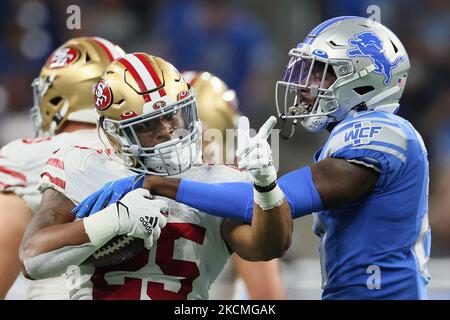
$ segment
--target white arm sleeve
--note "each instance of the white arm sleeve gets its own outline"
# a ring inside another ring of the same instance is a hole
[[[82,263],[99,248],[91,243],[87,243],[77,246],[68,246],[33,257],[24,259],[23,263],[26,271],[29,276],[34,279],[37,280],[55,277],[65,273],[70,266],[79,265]]]

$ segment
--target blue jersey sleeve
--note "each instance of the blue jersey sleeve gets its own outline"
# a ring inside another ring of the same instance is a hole
[[[208,183],[182,179],[176,197],[176,201],[190,206],[215,216],[243,221],[249,223],[251,222],[253,214],[253,187],[251,183],[240,182],[218,183]],[[285,196],[291,210],[293,219],[303,216],[312,212],[323,210],[323,206],[321,198],[313,182],[310,167],[302,167],[279,178],[279,185]]]
[[[406,134],[399,123],[393,119],[372,113],[368,113],[366,116],[354,117],[334,128],[321,154],[320,159],[331,158],[339,158],[346,159],[351,162],[362,164],[372,168],[380,173],[380,177],[377,183],[377,187],[383,187],[389,184],[401,173],[406,161],[408,141]]]

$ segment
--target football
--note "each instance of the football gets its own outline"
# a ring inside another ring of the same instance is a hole
[[[84,263],[95,267],[104,267],[117,265],[122,263],[128,260],[144,249],[144,241],[141,239],[135,238],[125,235],[118,235],[113,238],[104,245],[88,258]]]

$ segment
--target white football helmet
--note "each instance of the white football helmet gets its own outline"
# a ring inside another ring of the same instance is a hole
[[[290,59],[281,80],[276,83],[276,104],[278,115],[282,120],[293,119],[293,129],[298,120],[309,131],[315,132],[324,129],[329,124],[341,121],[353,112],[364,110],[381,110],[392,113],[396,112],[399,106],[399,100],[403,92],[410,67],[409,59],[405,49],[399,39],[387,28],[381,24],[367,18],[348,16],[342,16],[325,21],[314,28],[305,39],[289,52]]]

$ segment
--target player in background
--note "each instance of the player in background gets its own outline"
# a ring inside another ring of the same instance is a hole
[[[3,230],[0,235],[0,299],[4,298],[20,272],[20,263],[18,255],[19,246],[26,226],[39,206],[41,199],[41,195],[37,188],[40,175],[45,164],[56,166],[60,165],[50,157],[60,146],[81,144],[89,146],[100,146],[96,126],[97,116],[92,100],[92,90],[109,63],[123,54],[123,50],[105,39],[94,37],[81,37],[71,39],[55,50],[48,58],[39,75],[33,82],[34,106],[32,110],[32,116],[36,131],[36,138],[14,140],[3,147],[0,152],[0,225]],[[27,292],[27,298],[58,299],[68,298],[66,283],[58,277],[52,281],[33,282]]]
[[[70,295],[71,299],[207,299],[209,287],[222,269],[230,254],[234,252],[249,260],[269,260],[282,255],[290,246],[292,227],[291,214],[282,194],[277,198],[266,199],[263,195],[256,204],[251,225],[215,217],[168,199],[149,199],[148,187],[144,183],[143,174],[131,178],[135,189],[117,202],[113,199],[120,195],[111,194],[106,198],[113,204],[92,215],[77,221],[70,209],[109,180],[125,177],[137,172],[158,176],[173,175],[201,181],[236,181],[273,179],[276,174],[269,155],[257,161],[258,167],[253,167],[253,161],[249,161],[255,154],[250,152],[241,158],[250,174],[224,166],[201,164],[201,132],[198,123],[194,90],[190,90],[180,73],[169,63],[160,58],[141,53],[128,54],[109,65],[95,89],[96,106],[100,116],[99,124],[117,153],[110,156],[95,150],[80,148],[61,149],[53,156],[58,166],[46,165],[39,188],[44,192],[40,208],[28,226],[20,250],[23,267],[30,278],[40,279],[59,274],[72,265],[80,265],[79,286],[74,286]],[[100,268],[84,262],[118,234],[143,240],[145,248],[129,260],[117,265]],[[260,129],[259,138],[265,141],[277,119],[271,119]],[[262,160],[266,171],[259,170]],[[113,184],[107,187],[115,189]]]
[[[279,179],[279,184],[285,195],[294,218],[314,212],[314,231],[320,238],[320,250],[323,299],[426,299],[430,277],[427,267],[431,243],[431,233],[428,221],[428,190],[429,178],[427,152],[421,136],[408,121],[396,115],[410,68],[408,55],[400,40],[389,29],[377,22],[363,17],[342,16],[325,21],[312,30],[305,39],[289,52],[290,60],[280,81],[276,82],[277,110],[282,121],[292,121],[291,134],[299,120],[306,130],[314,132],[326,130],[330,133],[328,140],[314,155],[315,163],[289,173]],[[156,179],[149,177],[146,182],[154,194],[163,193],[172,196],[178,201],[212,214],[249,222],[252,214],[252,188],[250,184],[229,183],[210,185],[184,179]],[[91,204],[102,198],[101,191],[94,194],[74,210],[81,216],[90,213]],[[262,149],[269,148],[261,143]]]
[[[236,165],[234,136],[239,115],[238,102],[235,91],[231,89],[218,77],[208,72],[187,71],[182,74],[189,85],[195,89],[198,116],[202,126],[202,137],[203,163],[216,164]],[[215,291],[218,299],[242,298],[246,296],[250,299],[261,300],[268,300],[273,299],[280,300],[286,298],[280,271],[280,265],[277,259],[269,261],[251,262],[244,260],[234,253],[231,258],[232,265],[227,264],[214,286],[219,286]],[[231,139],[233,139],[232,143],[227,143],[227,129]],[[236,276],[240,277],[246,286],[237,286],[241,283]],[[229,270],[233,267],[236,271]]]

